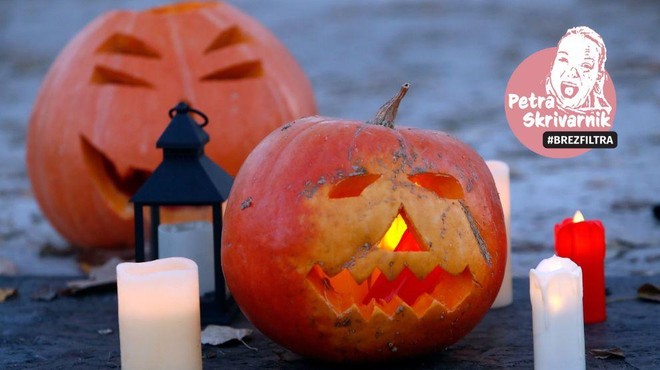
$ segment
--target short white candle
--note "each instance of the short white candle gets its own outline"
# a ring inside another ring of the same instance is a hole
[[[204,221],[197,221],[195,222],[189,222],[170,224],[160,224],[158,230],[159,252],[159,258],[176,257],[183,257],[188,258],[196,262],[198,266],[200,292],[202,295],[215,290],[213,235],[213,228],[211,223]]]
[[[491,307],[496,308],[507,306],[511,304],[513,300],[512,288],[511,257],[510,219],[510,180],[509,167],[505,162],[493,160],[485,161],[493,176],[499,195],[503,210],[505,222],[505,226],[507,237],[507,255],[504,278],[497,296]]]
[[[585,369],[585,354],[584,329],[582,303],[582,269],[569,259],[554,256],[540,262],[536,269],[530,269],[530,297],[532,306],[534,355],[534,366],[536,370],[551,369]]]
[[[199,294],[197,268],[195,262],[185,258],[169,258],[141,263],[122,263],[117,266],[117,280],[119,327],[121,356],[121,366],[123,370],[174,369],[202,369]]]

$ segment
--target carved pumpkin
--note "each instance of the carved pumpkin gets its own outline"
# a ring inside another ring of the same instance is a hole
[[[285,47],[267,30],[257,22],[229,5],[212,3],[182,3],[139,12],[113,11],[100,16],[84,28],[60,53],[46,76],[33,109],[27,140],[27,165],[34,194],[44,213],[58,231],[73,244],[86,247],[113,247],[130,246],[133,242],[133,214],[128,199],[159,163],[162,155],[154,145],[167,124],[167,112],[176,102],[184,100],[208,114],[210,124],[204,129],[212,136],[206,154],[233,176],[251,150],[272,130],[293,119],[315,113],[316,109],[309,81]]]
[[[506,260],[506,240],[502,209],[492,176],[482,158],[466,145],[444,133],[392,125],[398,104],[407,88],[405,84],[401,93],[381,109],[374,124],[315,116],[295,121],[272,133],[250,154],[235,180],[226,211],[222,247],[222,262],[227,283],[241,309],[257,328],[276,341],[301,354],[331,360],[371,360],[410,356],[446,347],[468,333],[487,312],[499,289]]]

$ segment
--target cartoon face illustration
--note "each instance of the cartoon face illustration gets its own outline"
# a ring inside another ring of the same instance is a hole
[[[553,87],[566,106],[571,107],[578,107],[583,103],[586,98],[588,93],[594,88],[595,83],[599,76],[598,62],[600,58],[597,45],[590,40],[578,35],[571,35],[562,40],[557,53],[551,73],[551,82]]]
[[[559,42],[556,56],[550,73],[548,90],[557,99],[560,106],[573,109],[597,108],[603,105],[610,107],[605,100],[602,91],[603,81],[605,76],[604,63],[606,59],[606,49],[599,35],[586,27],[577,27],[569,30]]]

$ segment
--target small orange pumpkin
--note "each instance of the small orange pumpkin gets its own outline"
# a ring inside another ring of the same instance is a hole
[[[468,333],[487,312],[501,284],[506,258],[506,243],[503,213],[493,178],[481,157],[466,145],[442,132],[392,126],[398,105],[407,88],[405,84],[401,93],[381,109],[374,124],[316,116],[295,121],[270,134],[248,157],[235,180],[226,211],[222,245],[222,263],[227,283],[241,309],[257,328],[277,342],[301,354],[335,361],[352,360],[377,360],[415,355],[444,348]]]
[[[154,146],[168,123],[166,112],[179,101],[183,100],[208,114],[211,123],[205,128],[212,138],[206,154],[233,176],[253,147],[270,132],[284,123],[316,112],[311,85],[300,67],[282,44],[258,22],[227,4],[194,2],[165,6],[140,12],[114,11],[103,14],[88,25],[62,50],[46,76],[33,109],[27,140],[27,162],[29,176],[36,199],[53,226],[74,245],[100,248],[130,246],[133,242],[133,215],[128,200],[161,160],[161,154]]]

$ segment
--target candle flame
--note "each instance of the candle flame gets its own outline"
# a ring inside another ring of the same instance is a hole
[[[549,298],[549,307],[551,312],[556,313],[560,312],[561,311],[564,304],[563,301],[564,301],[561,296],[557,295],[551,295]]]
[[[582,222],[585,220],[583,215],[578,209],[574,215],[573,220],[574,223]]]

